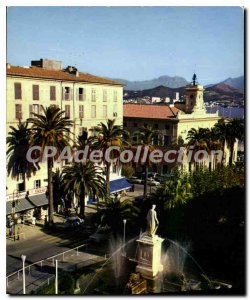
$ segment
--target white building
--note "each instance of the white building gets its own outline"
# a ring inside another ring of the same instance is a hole
[[[105,123],[107,119],[116,119],[116,125],[123,124],[123,87],[122,83],[80,72],[75,67],[69,67],[63,69],[62,62],[43,59],[36,61],[32,61],[30,67],[23,67],[7,65],[7,135],[10,130],[10,126],[16,127],[19,121],[23,122],[30,117],[32,117],[32,112],[41,113],[41,106],[57,105],[60,109],[65,110],[65,115],[72,120],[74,125],[72,129],[74,138],[86,131],[89,137],[92,133],[92,128],[101,122]],[[41,169],[37,171],[35,175],[26,180],[26,191],[23,190],[23,180],[16,181],[7,176],[7,203],[6,214],[12,214],[12,201],[18,199],[18,204],[15,208],[16,212],[21,212],[49,204],[45,193],[47,189],[47,169],[46,164],[41,164]],[[111,170],[110,178],[111,180],[110,187],[111,193],[128,188],[130,185],[120,175],[120,168],[114,166]],[[54,168],[62,169],[62,163],[56,163]],[[25,198],[28,191],[29,197]]]

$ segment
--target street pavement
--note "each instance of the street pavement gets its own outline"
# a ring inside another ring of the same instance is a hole
[[[7,267],[6,274],[9,275],[22,268],[22,264],[21,255],[26,255],[26,266],[76,247],[83,244],[87,243],[88,237],[92,234],[94,229],[87,225],[87,222],[83,227],[66,231],[59,231],[58,229],[54,231],[46,231],[43,227],[43,222],[39,222],[36,226],[20,225],[22,234],[19,240],[7,239]],[[86,249],[81,249],[76,256],[76,251],[72,251],[70,255],[68,253],[62,262],[59,263],[59,268],[67,269],[74,265],[93,263],[98,261],[102,261],[107,251],[104,246],[100,247],[92,245],[88,245]],[[37,288],[54,274],[54,268],[53,261],[46,261],[46,268],[32,267],[30,272],[27,273],[27,293]],[[19,273],[19,280],[16,275],[9,279],[7,290],[8,293],[15,294],[22,293],[22,272]],[[139,185],[135,184],[135,192],[128,192],[120,199],[133,199],[143,194],[143,185]],[[94,204],[86,207],[86,214],[88,215],[95,212],[96,208]],[[63,220],[62,216],[56,215],[56,222],[62,222]],[[62,255],[60,259],[62,260]]]

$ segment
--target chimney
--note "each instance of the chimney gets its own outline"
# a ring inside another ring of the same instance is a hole
[[[71,74],[75,74],[77,78],[79,75],[79,73],[77,68],[73,66],[69,66],[65,69]]]

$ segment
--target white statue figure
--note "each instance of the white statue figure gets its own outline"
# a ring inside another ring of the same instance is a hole
[[[148,211],[147,218],[147,229],[146,231],[149,236],[153,237],[155,234],[158,227],[159,221],[158,222],[156,211],[155,212],[156,205],[152,205],[152,208]]]

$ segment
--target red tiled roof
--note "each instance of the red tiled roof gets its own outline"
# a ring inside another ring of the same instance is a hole
[[[124,104],[123,107],[123,113],[124,117],[154,119],[164,119],[175,118],[179,110],[175,107],[171,107],[162,105],[155,105],[135,104]]]
[[[33,66],[28,68],[12,66],[10,68],[6,68],[6,71],[7,75],[11,75],[29,77],[39,78],[50,79],[80,82],[97,83],[123,86],[123,84],[119,82],[104,78],[96,76],[86,73],[79,72],[79,77],[74,74],[70,74],[68,71],[64,70],[51,70]]]

